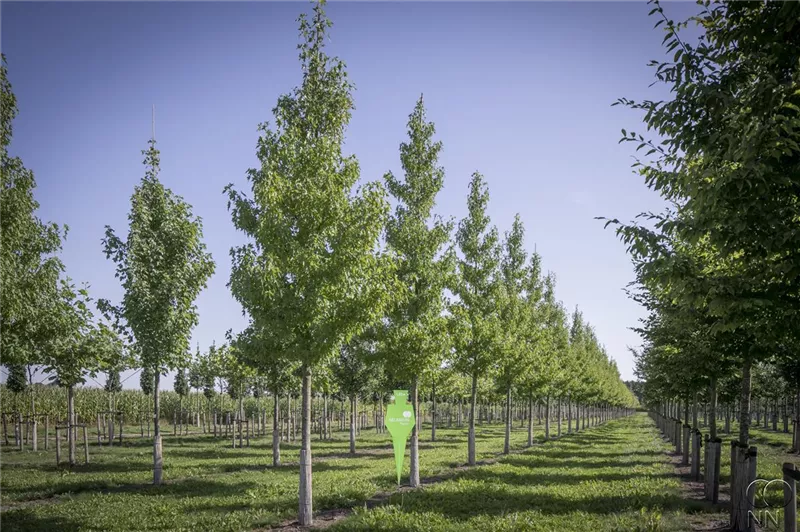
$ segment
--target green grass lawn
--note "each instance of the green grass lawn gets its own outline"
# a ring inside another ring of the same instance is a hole
[[[687,530],[687,513],[707,511],[706,505],[686,501],[664,451],[668,449],[645,414],[639,414],[510,455],[495,464],[454,472],[466,460],[466,432],[462,429],[437,429],[437,443],[429,442],[429,431],[423,429],[421,446],[421,477],[454,473],[452,479],[427,485],[418,491],[392,495],[381,507],[359,511],[334,525],[341,530],[521,530]],[[282,444],[283,467],[271,468],[271,437],[253,439],[249,448],[231,449],[229,440],[196,434],[179,439],[168,434],[164,443],[166,486],[151,487],[152,449],[149,441],[136,438],[114,448],[91,446],[91,464],[56,468],[53,451],[21,452],[3,449],[1,477],[2,530],[242,530],[275,526],[296,516],[298,484],[297,466],[299,442]],[[334,433],[334,441],[313,441],[315,511],[361,506],[377,493],[394,490],[396,482],[389,436],[365,429],[357,442],[358,456],[348,457],[347,433]],[[494,458],[503,448],[503,426],[497,424],[478,426],[478,459]],[[512,432],[512,448],[522,449],[526,440],[526,430]]]

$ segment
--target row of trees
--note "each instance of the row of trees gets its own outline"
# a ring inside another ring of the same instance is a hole
[[[800,305],[800,232],[798,228],[800,181],[797,162],[800,155],[800,93],[798,85],[800,58],[800,5],[788,3],[702,3],[699,14],[684,22],[673,22],[656,1],[651,13],[665,29],[664,45],[674,56],[671,62],[652,61],[657,81],[670,88],[668,100],[635,102],[622,98],[619,103],[645,112],[644,122],[654,139],[623,130],[622,141],[633,142],[646,154],[634,164],[649,187],[657,191],[671,206],[665,213],[642,213],[641,222],[619,225],[617,231],[633,257],[637,277],[630,295],[649,311],[639,330],[646,342],[638,357],[638,373],[645,381],[643,393],[650,405],[679,401],[688,408],[702,392],[708,398],[711,442],[716,442],[717,401],[738,405],[738,461],[748,461],[754,373],[770,374],[761,391],[761,398],[793,396],[800,407],[800,363],[796,322]],[[692,23],[700,28],[699,38],[690,40],[682,30]],[[746,529],[747,523],[733,522],[734,529]],[[733,490],[732,504],[737,505],[738,490]]]
[[[160,155],[153,138],[144,153],[146,173],[132,195],[127,237],[122,238],[107,226],[103,246],[123,287],[122,301],[97,300],[96,305],[104,319],[94,319],[88,292],[62,280],[63,267],[56,257],[64,232],[35,218],[32,175],[6,153],[15,106],[3,62],[3,363],[12,366],[42,366],[73,394],[74,386],[104,370],[115,376],[122,367],[141,367],[145,388],[152,384],[154,435],[154,484],[162,482],[161,435],[159,429],[161,376],[177,369],[175,388],[183,398],[188,388],[211,390],[220,378],[238,398],[240,413],[245,390],[261,384],[277,399],[299,381],[301,409],[300,524],[312,523],[311,414],[313,389],[326,399],[337,390],[350,398],[353,410],[364,390],[407,386],[417,413],[421,387],[430,385],[433,409],[449,375],[465,378],[469,385],[468,463],[475,464],[475,430],[479,385],[487,380],[505,399],[507,453],[514,404],[527,401],[531,434],[534,401],[566,403],[569,415],[596,415],[636,401],[619,378],[619,371],[577,309],[571,316],[555,296],[555,277],[541,272],[540,257],[524,250],[524,226],[518,215],[503,240],[487,214],[489,192],[482,174],[473,174],[467,197],[468,215],[457,225],[432,213],[445,176],[437,160],[441,148],[420,97],[408,121],[408,140],[399,146],[403,177],[388,172],[382,181],[355,187],[360,175],[356,157],[343,154],[342,145],[353,106],[351,85],[343,62],[324,53],[329,22],[319,2],[312,17],[300,16],[302,84],[277,100],[273,126],[261,124],[257,152],[261,167],[248,171],[249,192],[224,187],[234,226],[248,236],[248,243],[231,250],[233,266],[229,286],[249,320],[249,327],[190,362],[188,338],[198,319],[194,301],[214,271],[214,262],[203,245],[201,221],[184,201],[158,181]],[[411,486],[419,485],[419,434],[415,427],[411,437]],[[279,435],[274,431],[274,461],[279,462]],[[75,425],[73,400],[69,399],[69,424]],[[273,412],[277,429],[278,400]],[[397,205],[390,210],[389,195]]]

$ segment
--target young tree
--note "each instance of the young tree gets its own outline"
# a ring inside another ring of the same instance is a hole
[[[475,439],[475,426],[477,402],[478,379],[491,367],[497,349],[501,328],[498,312],[499,285],[497,281],[499,261],[498,233],[496,228],[489,228],[490,219],[486,212],[489,199],[488,190],[481,175],[476,172],[472,177],[468,199],[468,216],[460,222],[456,237],[462,256],[458,262],[458,274],[453,292],[458,296],[458,301],[451,306],[452,318],[450,322],[453,328],[451,335],[455,345],[454,368],[472,378],[468,441],[468,463],[473,466],[476,460]]]
[[[198,319],[194,301],[214,271],[214,264],[202,241],[202,222],[192,214],[191,208],[180,196],[176,196],[159,181],[159,153],[155,146],[155,140],[151,140],[149,150],[143,151],[146,174],[132,195],[128,237],[123,241],[109,226],[103,241],[105,253],[116,265],[116,275],[121,281],[124,291],[123,299],[119,305],[113,306],[106,300],[97,305],[109,316],[113,316],[118,327],[123,328],[137,345],[142,365],[154,371],[154,485],[162,482],[162,445],[158,421],[160,416],[159,389],[160,377],[169,371],[185,365],[191,331]]]
[[[24,393],[28,388],[28,383],[25,366],[21,364],[10,364],[6,366],[8,370],[8,374],[6,382],[6,386],[14,395],[13,406],[12,408],[15,412],[19,407],[20,395]],[[6,406],[7,410],[9,407],[7,404]]]
[[[443,186],[444,171],[437,163],[442,144],[433,140],[435,129],[434,124],[426,120],[423,100],[421,96],[408,120],[409,141],[400,144],[400,158],[406,179],[400,180],[389,171],[384,177],[389,192],[397,201],[397,206],[386,227],[386,242],[397,263],[397,275],[400,285],[397,291],[398,302],[388,313],[383,352],[396,377],[411,384],[410,399],[417,416],[419,416],[418,386],[420,377],[438,368],[449,347],[446,329],[444,290],[453,269],[453,257],[445,250],[454,224],[432,214],[436,196]],[[419,485],[419,436],[416,425],[412,428],[410,447],[410,483],[413,488]]]
[[[510,437],[512,426],[512,389],[524,370],[532,360],[527,356],[529,352],[525,347],[525,335],[530,329],[530,320],[526,320],[526,311],[530,309],[524,299],[529,276],[526,263],[527,254],[524,248],[524,227],[518,213],[514,220],[511,231],[506,233],[503,245],[503,255],[501,261],[501,296],[499,302],[500,318],[504,326],[503,335],[499,343],[497,362],[497,383],[506,394],[504,454],[510,453]]]
[[[292,359],[300,362],[302,379],[302,439],[299,500],[299,522],[303,527],[313,524],[310,421],[312,371],[353,336],[380,317],[390,296],[388,262],[375,252],[389,209],[381,184],[371,183],[352,194],[360,172],[355,158],[342,155],[342,144],[353,106],[351,90],[343,62],[325,55],[324,44],[330,23],[319,3],[310,22],[304,14],[298,19],[303,42],[299,45],[303,83],[291,93],[280,97],[274,110],[276,130],[262,124],[257,152],[262,166],[247,173],[252,189],[252,199],[226,186],[234,225],[250,237],[252,242],[232,250],[233,265],[229,287],[259,329],[269,331],[268,346],[261,356]]]
[[[184,429],[183,402],[184,398],[189,395],[190,391],[189,382],[187,376],[186,368],[180,368],[176,373],[173,386],[174,390],[179,396],[179,403],[177,419],[180,428],[179,432]]]
[[[349,398],[351,411],[350,420],[350,453],[355,455],[356,419],[358,408],[358,397],[366,391],[374,377],[374,364],[369,361],[374,360],[375,344],[374,335],[362,334],[354,338],[340,349],[339,357],[332,362],[332,372],[341,392]]]
[[[86,288],[77,289],[66,279],[62,283],[57,304],[48,319],[50,339],[45,350],[45,371],[53,375],[59,386],[66,388],[68,395],[67,409],[69,460],[70,465],[75,465],[75,426],[77,422],[74,400],[74,387],[85,382],[85,374],[95,377],[102,367],[105,361],[117,356],[123,348],[114,331],[103,323],[95,324],[89,305],[91,301]]]

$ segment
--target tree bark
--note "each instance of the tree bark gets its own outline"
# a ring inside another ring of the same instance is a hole
[[[279,394],[276,390],[274,393],[273,420],[272,443],[273,467],[277,467],[280,466],[280,440],[279,409]]]
[[[549,440],[550,436],[550,397],[551,396],[547,395],[545,405],[545,441]]]
[[[413,426],[411,434],[410,453],[410,475],[409,480],[411,488],[420,486],[419,461],[419,426],[421,422],[420,417],[417,377],[413,379],[411,392],[412,398],[412,403],[415,415],[415,422]]]
[[[68,393],[68,415],[67,426],[68,424],[67,432],[68,438],[69,460],[70,466],[75,465],[76,461],[75,422],[74,388],[74,386],[69,386],[67,391]]]
[[[302,370],[302,427],[300,461],[299,513],[299,524],[304,527],[313,525],[312,470],[310,419],[311,393],[311,368],[304,362]]]
[[[469,418],[468,439],[468,464],[474,466],[476,462],[475,418],[477,403],[477,373],[473,373],[472,377],[471,394],[471,405]]]
[[[356,427],[357,403],[357,398],[354,394],[350,400],[350,405],[351,409],[350,416],[350,425],[349,435],[350,443],[350,454],[355,454],[355,435]]]
[[[742,379],[740,397],[740,411],[739,444],[746,448],[749,444],[750,410],[751,388],[751,360],[746,360],[743,365],[742,370]]]
[[[528,437],[527,446],[530,447],[533,445],[533,429],[534,411],[534,407],[533,396],[531,395],[528,400]]]
[[[162,475],[163,461],[161,435],[159,423],[160,409],[160,395],[159,391],[160,377],[160,371],[158,368],[155,372],[153,396],[154,398],[153,418],[154,424],[154,438],[153,457],[154,461],[153,478],[153,485],[159,485],[162,483]]]
[[[512,419],[511,410],[511,386],[509,385],[507,389],[506,397],[505,418],[505,430],[504,447],[503,454],[509,454],[510,450],[510,436]]]
[[[716,440],[717,436],[717,401],[716,378],[710,378],[709,395],[709,436],[711,440]]]
[[[434,442],[436,441],[436,417],[437,413],[436,392],[435,380],[432,385],[432,403],[431,420],[432,424],[431,431],[431,441]]]
[[[557,399],[557,436],[560,437],[562,430],[562,400],[560,396]]]

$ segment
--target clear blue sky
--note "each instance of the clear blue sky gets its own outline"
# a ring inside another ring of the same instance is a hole
[[[328,3],[328,13],[333,22],[329,51],[345,60],[356,87],[354,112],[345,150],[358,156],[364,180],[380,179],[388,169],[400,173],[398,146],[405,138],[407,117],[421,92],[444,147],[441,160],[446,172],[445,186],[438,199],[437,213],[459,219],[465,215],[468,180],[475,169],[485,174],[491,194],[490,215],[502,232],[508,229],[517,211],[525,222],[527,247],[542,254],[544,268],[557,274],[557,296],[571,309],[578,304],[626,378],[633,377],[633,360],[626,347],[641,341],[630,329],[644,313],[622,290],[633,276],[624,247],[595,215],[629,219],[642,210],[660,210],[663,202],[631,171],[632,146],[618,143],[621,128],[643,130],[638,114],[611,104],[619,97],[665,97],[664,88],[647,88],[654,78],[646,62],[663,57],[662,36],[645,3],[357,3]],[[212,341],[222,342],[226,329],[241,330],[246,322],[226,286],[230,271],[229,248],[243,240],[232,226],[222,189],[229,182],[245,188],[245,170],[256,165],[257,124],[269,120],[278,96],[300,83],[296,16],[312,7],[306,2],[278,3],[51,3],[3,1],[1,42],[20,109],[11,148],[36,175],[41,218],[70,226],[62,255],[69,275],[77,282],[89,281],[91,295],[119,301],[122,292],[100,244],[107,223],[125,236],[130,195],[143,174],[142,154],[151,131],[151,105],[156,105],[156,136],[162,156],[162,182],[186,199],[203,220],[206,243],[218,269],[197,302],[201,321],[191,340],[205,350]],[[696,8],[692,3],[666,4],[677,20]],[[124,387],[139,387],[136,375]]]

